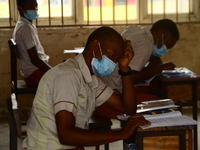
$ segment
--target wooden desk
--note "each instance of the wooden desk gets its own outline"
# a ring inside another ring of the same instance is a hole
[[[152,94],[154,94],[158,95],[162,98],[168,98],[172,99],[175,103],[176,105],[180,105],[180,112],[183,106],[192,106],[193,110],[193,119],[196,120],[197,120],[198,111],[197,104],[197,88],[200,77],[191,71],[186,68],[182,68],[191,73],[191,77],[189,78],[164,78],[161,76],[156,77],[150,84],[150,90]],[[197,129],[197,125],[195,125],[194,128],[194,150],[198,150],[198,141],[197,137],[198,133]]]

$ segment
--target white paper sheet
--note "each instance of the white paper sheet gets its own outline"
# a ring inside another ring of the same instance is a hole
[[[193,125],[197,125],[197,121],[193,120],[193,119],[186,116],[182,115],[180,111],[173,111],[175,112],[170,112],[161,114],[153,115],[144,115],[145,119],[151,122],[151,125],[143,126],[139,126],[143,129],[146,129],[156,127],[161,127],[176,126]],[[118,119],[123,120],[127,120],[130,116],[117,115]]]
[[[193,120],[193,119],[188,117],[184,115],[182,116],[170,117],[164,118],[148,119],[146,120],[149,120],[151,123],[151,125],[144,126],[140,126],[142,129],[146,129],[156,127],[162,127],[177,126],[193,125],[197,125],[197,121]]]

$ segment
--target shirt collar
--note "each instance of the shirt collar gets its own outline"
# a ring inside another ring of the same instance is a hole
[[[84,79],[86,83],[91,83],[92,81],[92,77],[89,69],[87,65],[86,64],[85,60],[82,54],[78,54],[75,58],[75,59],[78,63],[80,69],[83,75]]]

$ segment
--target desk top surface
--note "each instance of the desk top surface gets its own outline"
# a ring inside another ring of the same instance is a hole
[[[187,125],[189,126],[177,126],[163,127],[157,127],[145,129],[143,129],[139,127],[137,128],[137,132],[152,131],[157,131],[172,130],[192,130],[193,128],[193,126],[191,125]]]
[[[165,78],[162,76],[161,75],[161,80],[164,81],[185,81],[196,80],[200,80],[200,76],[196,74],[190,70],[184,67],[182,67],[174,69],[177,70],[181,72],[188,73],[189,75],[189,77],[185,77],[181,78],[182,77],[176,78],[171,77],[173,78]]]

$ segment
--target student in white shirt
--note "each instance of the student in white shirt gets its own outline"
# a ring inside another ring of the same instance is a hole
[[[55,149],[72,149],[76,150],[80,149],[84,149],[84,146],[92,146],[99,145],[129,138],[134,132],[137,126],[146,125],[151,124],[144,117],[136,113],[137,98],[136,100],[134,85],[132,83],[131,72],[129,64],[134,55],[133,49],[131,47],[130,41],[123,39],[120,34],[113,29],[108,27],[102,27],[95,30],[89,37],[85,48],[82,54],[77,55],[74,59],[69,59],[48,71],[42,78],[39,84],[37,92],[33,104],[31,115],[28,121],[27,128],[27,136],[23,143],[23,149],[40,149],[44,150]],[[95,107],[102,105],[104,102],[107,106],[120,112],[132,115],[128,120],[123,128],[117,131],[92,131],[88,130],[88,123],[93,111],[94,111]],[[115,69],[117,61],[119,66],[119,73],[122,77],[123,87],[123,91],[122,95],[119,95],[97,77],[108,75]]]
[[[49,56],[45,54],[44,50],[40,42],[38,35],[36,26],[32,23],[32,20],[34,20],[38,18],[37,9],[37,1],[35,0],[17,0],[18,10],[20,14],[19,18],[15,27],[13,34],[13,38],[17,45],[19,53],[20,70],[21,74],[24,78],[27,85],[33,87],[37,87],[40,80],[43,75],[47,70],[51,69],[51,66],[48,64]]]
[[[179,32],[175,23],[172,21],[168,19],[163,19],[158,21],[153,24],[151,30],[146,27],[140,27],[132,25],[127,27],[123,32],[122,37],[127,39],[131,41],[132,49],[133,47],[135,55],[130,64],[129,64],[133,72],[132,75],[133,80],[134,84],[136,84],[144,81],[149,79],[154,76],[161,73],[163,69],[164,70],[173,70],[175,66],[172,62],[164,63],[162,63],[161,56],[165,55],[168,51],[170,49],[174,46],[179,39]],[[116,67],[114,72],[109,76],[104,77],[100,77],[104,82],[114,89],[119,90],[117,91],[122,92],[122,89],[121,76],[118,75],[118,68]]]

